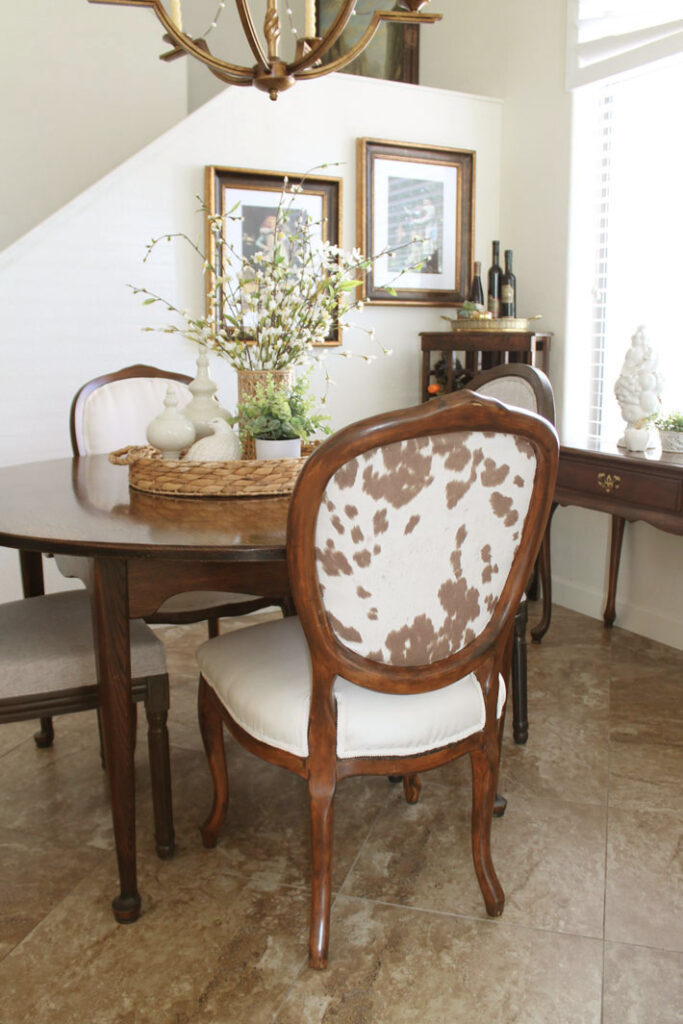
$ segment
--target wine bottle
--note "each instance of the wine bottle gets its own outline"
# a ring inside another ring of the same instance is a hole
[[[512,250],[506,250],[504,254],[505,260],[505,271],[502,276],[501,293],[501,317],[516,317],[516,278],[512,271],[512,260],[513,254]]]
[[[488,287],[487,306],[493,317],[496,318],[500,316],[500,307],[502,280],[502,272],[499,262],[500,241],[493,241],[492,246],[492,264],[488,272]]]
[[[484,307],[484,296],[481,278],[481,262],[475,261],[474,264],[474,271],[469,296],[469,300],[478,304]]]

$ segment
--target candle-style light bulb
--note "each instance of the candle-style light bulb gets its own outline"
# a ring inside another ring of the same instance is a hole
[[[315,1],[316,0],[306,0],[305,11],[305,18],[304,37],[307,39],[315,38],[316,34]]]
[[[176,26],[180,32],[183,28],[182,21],[181,0],[171,0],[170,5],[170,15]]]

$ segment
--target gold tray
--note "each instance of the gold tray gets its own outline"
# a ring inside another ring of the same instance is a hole
[[[527,318],[511,317],[484,319],[459,319],[442,315],[442,319],[447,320],[454,331],[469,331],[473,330],[490,331],[510,331],[527,332],[533,329],[530,325],[531,321],[542,319],[539,315]]]
[[[159,451],[150,446],[129,446],[111,453],[108,458],[113,464],[129,466],[129,488],[157,495],[200,498],[213,497],[249,497],[291,494],[308,454],[302,458],[263,460],[247,459],[218,462],[197,462],[182,460],[164,459]]]

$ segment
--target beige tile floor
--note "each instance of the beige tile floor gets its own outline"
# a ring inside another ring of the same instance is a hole
[[[229,743],[233,805],[223,838],[214,852],[202,849],[196,827],[208,808],[210,786],[195,722],[196,676],[193,651],[204,635],[201,627],[165,628],[172,682],[171,734],[177,851],[172,861],[160,862],[154,855],[143,721],[138,744],[139,883],[145,912],[134,926],[116,926],[109,909],[116,881],[105,779],[100,768],[94,715],[57,719],[55,747],[45,752],[33,747],[31,722],[0,729],[0,859],[3,897],[0,906],[0,1024],[262,1024],[440,1024],[481,1019],[498,1024],[681,1024],[683,1017],[683,653],[559,608],[542,646],[530,646],[530,740],[523,748],[506,739],[500,788],[510,800],[505,818],[494,822],[493,852],[508,902],[501,920],[486,919],[469,853],[469,766],[466,759],[424,777],[420,804],[407,806],[399,789],[382,778],[347,780],[338,788],[331,953],[328,971],[315,973],[306,966],[308,844],[305,785],[299,779],[260,762]]]

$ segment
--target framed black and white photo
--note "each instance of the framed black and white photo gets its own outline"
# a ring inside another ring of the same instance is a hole
[[[312,235],[337,247],[341,243],[341,179],[316,175],[306,176],[276,172],[208,166],[205,171],[205,199],[208,218],[217,215],[224,218],[222,239],[216,239],[207,224],[207,254],[211,266],[218,267],[220,274],[226,273],[226,267],[221,265],[221,245],[228,247],[238,263],[242,257],[248,258],[260,251],[266,254],[273,245],[273,232],[285,185],[288,189],[286,201],[287,218],[292,224],[292,234],[296,235],[296,223],[303,214],[311,226]],[[325,344],[340,345],[340,328],[336,323]],[[207,280],[207,295],[213,282]],[[293,251],[290,257],[297,258]]]
[[[437,305],[452,306],[465,300],[469,291],[473,249],[473,213],[475,152],[421,145],[360,138],[357,156],[358,188],[358,246],[365,255],[375,258],[365,276],[364,297],[368,302],[401,305]]]

